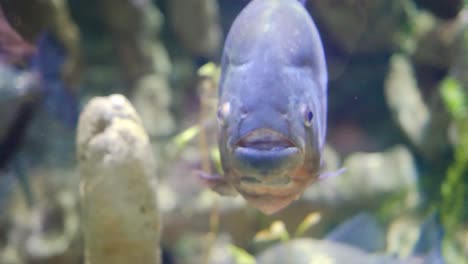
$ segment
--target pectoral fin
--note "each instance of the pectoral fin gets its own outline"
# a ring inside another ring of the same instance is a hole
[[[238,192],[235,189],[227,180],[225,176],[217,174],[209,174],[203,171],[197,171],[195,172],[197,176],[203,183],[205,185],[214,191],[223,196],[237,196]]]
[[[328,178],[332,178],[340,175],[346,171],[346,168],[341,168],[335,171],[333,171],[325,172],[320,174],[319,179],[320,181]]]

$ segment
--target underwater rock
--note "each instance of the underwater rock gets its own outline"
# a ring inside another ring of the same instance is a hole
[[[170,110],[172,99],[172,90],[169,83],[169,76],[171,72],[171,62],[164,46],[160,43],[154,43],[147,47],[150,52],[149,56],[152,62],[152,66],[153,72],[142,76],[135,81],[130,99],[138,112],[143,122],[144,127],[151,138],[170,135],[169,134],[175,131],[175,121]]]
[[[468,28],[468,12],[465,8],[456,19],[447,21],[439,20],[426,12],[418,12],[411,23],[415,25],[411,37],[414,44],[411,57],[418,82],[418,86],[426,102],[432,107],[433,101],[439,94],[439,82],[450,73],[450,69],[466,56],[462,49],[465,49],[463,36]],[[433,114],[442,109],[434,109]]]
[[[390,69],[385,82],[385,88],[386,100],[395,119],[409,139],[424,156],[431,160],[444,152],[448,145],[447,130],[449,122],[448,114],[444,109],[439,93],[434,93],[427,99],[428,103],[424,100],[422,92],[415,77],[412,65],[406,57],[402,55],[394,55],[391,59]]]
[[[459,33],[456,37],[455,44],[456,55],[454,56],[455,58],[449,70],[450,75],[451,75],[461,83],[464,88],[468,87],[468,75],[466,74],[468,71],[468,8],[462,11],[459,17]]]
[[[385,236],[383,227],[378,222],[374,216],[366,212],[362,212],[341,223],[330,232],[325,238],[326,240],[338,242],[350,245],[361,249],[367,252],[375,252],[383,249],[385,245]]]
[[[19,159],[20,165],[22,161],[26,170],[28,166],[48,166],[68,169],[74,166],[75,162],[75,147],[74,145],[75,133],[74,129],[65,127],[63,123],[58,121],[42,108],[36,111],[34,116],[28,129],[24,144],[21,148]]]
[[[17,187],[12,189],[12,193],[8,200],[8,205],[3,216],[9,219],[9,228],[6,238],[7,246],[2,253],[8,259],[13,257],[18,259],[18,263],[26,263],[37,264],[41,263],[54,264],[64,263],[79,264],[83,254],[78,211],[78,202],[76,191],[78,175],[70,167],[66,170],[43,167],[33,169],[28,171],[31,188],[35,194],[32,206],[27,203],[21,190]],[[0,258],[0,263],[5,263]]]
[[[449,68],[456,56],[457,48],[456,50],[455,43],[456,37],[459,32],[459,21],[455,21],[446,22],[434,21],[431,29],[419,36],[416,44],[416,48],[412,57],[415,64],[420,67],[429,67],[437,69],[440,71],[445,71]]]
[[[465,225],[460,227],[457,231],[456,234],[457,234],[455,238],[457,242],[460,247],[461,255],[465,257],[466,258],[468,258],[468,227],[465,222]]]
[[[8,247],[4,249],[0,249],[0,263],[5,264],[21,264],[23,263],[20,258],[18,253],[17,250],[11,247]]]
[[[80,186],[80,192],[86,263],[113,263],[117,264],[140,263],[160,263],[159,239],[160,235],[160,221],[157,204],[156,189],[155,162],[148,137],[136,112],[126,98],[121,95],[112,95],[108,97],[98,97],[91,100],[87,105],[81,115],[78,127],[77,144],[77,155],[79,163],[81,181]]]
[[[139,79],[131,100],[139,114],[142,120],[145,129],[150,137],[161,136],[166,136],[173,132],[175,126],[173,118],[169,111],[170,101],[171,100],[169,85],[164,77],[155,74],[153,75],[147,75]]]
[[[305,239],[295,239],[285,243],[281,243],[273,246],[258,255],[257,260],[257,264],[274,264],[293,263],[297,264],[326,263],[372,264],[397,264],[412,263],[407,261],[396,259],[389,256],[373,254],[369,254],[359,249],[341,243],[323,240]]]
[[[421,262],[430,264],[434,263],[445,263],[442,256],[441,249],[443,234],[443,230],[439,220],[438,222],[437,214],[433,213],[426,217],[424,217],[414,214],[408,214],[400,215],[390,223],[387,233],[387,253],[403,258],[410,257]]]
[[[395,55],[391,57],[390,70],[385,83],[386,100],[397,122],[413,143],[418,146],[421,146],[426,132],[425,127],[427,127],[430,120],[429,110],[423,100],[417,85],[412,66],[408,59],[401,55]]]
[[[14,223],[11,223],[11,219],[9,219],[9,215],[5,213],[0,215],[0,263],[11,264],[16,264],[21,263],[20,257],[17,248],[9,243],[9,233]],[[2,205],[1,209],[3,213],[8,211],[3,204],[6,201],[2,201]],[[5,196],[0,198],[5,199]]]
[[[233,243],[242,247],[247,246],[251,243],[252,238],[258,231],[258,227],[264,221],[270,221],[265,219],[257,212],[250,208],[246,208],[245,203],[240,197],[234,199],[230,198],[220,198],[210,191],[205,190],[197,194],[190,195],[180,193],[186,188],[178,188],[175,190],[169,187],[165,187],[167,196],[167,190],[169,189],[169,195],[165,199],[175,197],[177,202],[164,210],[162,214],[164,226],[163,230],[164,244],[170,248],[175,247],[177,242],[184,239],[188,232],[197,232],[206,234],[210,229],[210,224],[208,220],[214,207],[218,210],[220,228],[219,232],[228,233]],[[177,183],[183,185],[188,185],[191,183],[196,186],[197,182],[192,182],[189,178],[195,178],[192,175],[182,174],[187,182]],[[162,204],[168,204],[163,201]]]
[[[407,257],[411,255],[414,247],[417,241],[420,234],[420,229],[421,219],[413,216],[407,215],[402,216],[398,217],[390,223],[388,230],[387,237],[387,252],[395,255],[401,257]]]
[[[225,264],[229,264],[236,263],[232,255],[229,251],[229,245],[232,243],[228,234],[218,234],[213,244],[213,247],[208,251],[209,237],[206,233],[188,232],[178,240],[173,249],[175,258],[175,263],[202,263]],[[207,262],[203,260],[208,260]]]
[[[155,42],[157,43],[153,43],[147,47],[147,49],[153,65],[152,65],[154,73],[155,73],[162,76],[164,76],[167,80],[169,75],[171,75],[173,70],[172,63],[167,50],[166,49],[160,42]]]
[[[344,197],[365,201],[365,196],[369,199],[376,199],[381,196],[390,195],[403,191],[414,191],[418,177],[415,162],[409,150],[400,144],[382,153],[356,153],[347,158],[344,163],[344,166],[347,170],[341,178],[336,178],[342,180],[342,186],[348,186],[344,190]],[[408,205],[401,204],[403,208]]]
[[[104,13],[105,21],[113,37],[113,43],[118,55],[126,89],[125,91],[141,116],[145,128],[151,137],[168,135],[174,128],[174,121],[169,109],[171,101],[171,88],[169,84],[169,76],[172,70],[171,62],[167,51],[162,42],[158,37],[162,27],[164,18],[161,12],[150,0],[104,0],[99,3]]]
[[[163,24],[163,14],[148,0],[102,0],[100,4],[107,24],[109,26],[110,30],[116,33],[127,34],[137,34],[155,35],[159,34]]]
[[[442,19],[451,19],[455,18],[463,7],[463,0],[447,0],[443,1],[435,0],[414,0],[414,1],[419,7],[429,9],[433,14]]]
[[[67,54],[67,58],[63,67],[62,75],[64,80],[69,84],[71,88],[75,88],[81,76],[82,60],[80,37],[80,33],[78,27],[73,21],[70,15],[67,1],[63,0],[17,0],[13,1],[1,1],[0,3],[8,20],[13,28],[18,31],[23,38],[31,43],[35,43],[40,34],[46,30],[52,32],[65,49]]]
[[[181,42],[193,55],[211,58],[219,54],[221,45],[222,35],[219,18],[218,2],[214,0],[194,0],[190,1],[180,0],[172,0],[168,2],[170,15],[171,25]]]
[[[340,169],[340,159],[338,154],[337,151],[327,144],[325,144],[322,156],[323,164],[323,171],[330,171],[328,172],[336,171]]]
[[[391,197],[395,193],[407,192],[411,193],[415,190],[417,181],[417,174],[415,162],[407,147],[398,145],[384,152],[378,153],[357,153],[353,154],[346,159],[343,166],[347,170],[341,175],[335,176],[317,184],[317,187],[313,186],[306,191],[302,199],[312,203],[316,203],[321,204],[324,208],[333,207],[362,209],[369,208],[378,205],[387,198]],[[414,206],[413,201],[408,201],[410,204],[402,204],[401,209],[408,207]]]
[[[27,263],[38,264],[42,263],[53,264],[65,263],[76,264],[82,263],[79,260],[83,255],[80,237],[78,234],[79,224],[77,198],[71,191],[63,190],[56,194],[53,201],[50,202],[34,209],[31,215],[31,233],[27,238],[22,249],[24,257]]]
[[[461,82],[466,81],[465,69],[462,62],[466,59],[466,34],[468,26],[468,13],[465,8],[455,19],[448,21],[437,20],[433,18],[428,29],[422,34],[416,37],[417,41],[414,53],[411,57],[414,67],[410,65],[414,70],[417,81],[417,87],[430,113],[430,121],[428,125],[423,128],[425,136],[421,145],[417,147],[422,150],[425,157],[433,160],[442,157],[448,152],[447,131],[450,124],[450,115],[444,105],[441,96],[440,89],[441,81],[448,76],[452,76]],[[439,153],[439,157],[435,156]]]
[[[157,37],[162,26],[163,22],[163,16],[153,3],[147,0],[103,0],[99,2],[104,16],[104,20],[112,36],[114,48],[115,48],[120,62],[121,70],[128,87],[127,96],[132,94],[136,83],[142,77],[148,74],[153,74],[156,70],[159,73],[166,72],[166,69],[155,69],[159,66],[166,64],[158,64],[158,60],[161,59],[160,51],[155,59],[155,50],[154,45],[159,45],[160,41]]]
[[[396,43],[393,38],[404,16],[403,1],[340,1],[318,0],[310,0],[308,3],[308,9],[312,14],[322,34],[325,43],[331,42],[341,50],[347,54],[366,54],[375,52],[390,51],[394,49]]]

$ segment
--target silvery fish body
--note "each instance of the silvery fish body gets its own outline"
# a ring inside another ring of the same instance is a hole
[[[321,165],[321,153],[325,142],[327,101],[327,75],[325,59],[322,45],[318,31],[312,19],[299,0],[255,0],[250,2],[234,21],[226,40],[222,60],[222,70],[219,91],[218,117],[220,128],[219,148],[221,153],[221,160],[225,174],[220,176],[201,175],[215,191],[225,194],[235,191],[239,193],[253,206],[268,214],[273,213],[285,207],[300,196],[306,187],[318,179]]]

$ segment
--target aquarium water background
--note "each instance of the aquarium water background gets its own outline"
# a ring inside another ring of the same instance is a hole
[[[244,0],[98,0],[0,0],[0,264],[36,263],[396,263],[468,263],[468,74],[468,5],[466,1],[404,0],[384,1],[308,0],[306,7],[317,26],[323,42],[329,75],[327,143],[323,155],[325,171],[347,170],[339,175],[311,185],[299,199],[278,213],[265,215],[247,204],[241,197],[221,197],[210,190],[195,175],[197,170],[220,172],[216,117],[219,64],[225,38],[234,19],[250,1]],[[102,135],[103,139],[95,152],[87,152],[94,135]],[[114,137],[113,131],[124,131],[128,137]],[[142,183],[128,175],[141,175]],[[101,155],[109,159],[92,159]]]

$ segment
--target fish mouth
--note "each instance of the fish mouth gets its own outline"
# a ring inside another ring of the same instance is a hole
[[[233,166],[239,175],[245,175],[240,178],[240,181],[249,184],[283,185],[289,183],[289,179],[288,175],[299,166],[303,159],[302,151],[287,137],[276,131],[269,129],[262,128],[251,132],[239,140],[233,151]]]
[[[239,140],[237,146],[241,148],[246,148],[261,151],[280,151],[288,148],[295,147],[291,140],[282,134],[276,131],[269,129],[261,128],[263,129],[258,129],[251,132]]]

